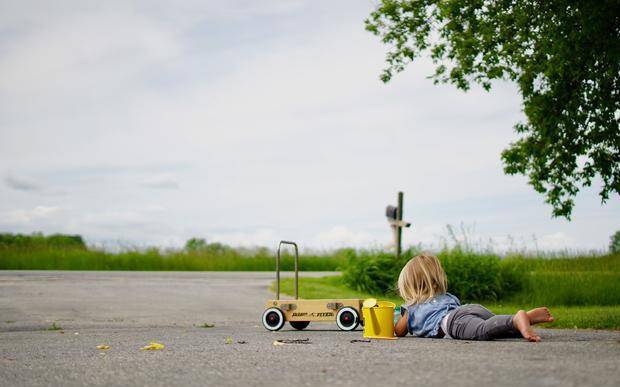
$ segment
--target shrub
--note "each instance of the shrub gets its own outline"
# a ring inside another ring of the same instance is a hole
[[[87,247],[83,239],[80,235],[53,234],[46,237],[40,233],[34,233],[30,235],[5,233],[0,233],[0,247],[5,248],[32,249],[65,248],[63,249],[78,249],[85,250]]]
[[[365,250],[357,251],[351,249],[346,251],[347,259],[343,275],[343,280],[346,285],[354,289],[364,292],[381,295],[397,295],[396,284],[398,276],[402,267],[407,260],[402,258],[400,263],[395,258],[394,254],[382,251],[369,251]],[[403,254],[404,258],[411,255]]]
[[[367,293],[381,295],[393,295],[397,294],[396,284],[399,273],[406,260],[397,261],[393,253],[382,251],[347,249],[345,253],[347,259],[345,267],[343,271],[343,282],[351,288]],[[402,256],[408,256],[406,253]]]
[[[617,231],[611,236],[610,241],[609,249],[611,254],[616,254],[620,253],[620,231]]]
[[[55,248],[64,248],[83,249],[87,248],[85,243],[80,235],[71,235],[57,234],[53,234],[46,237],[48,247]]]
[[[501,289],[497,299],[498,300],[504,299],[522,291],[528,278],[528,272],[519,260],[503,258],[500,262],[500,271],[499,273],[500,277]]]
[[[192,238],[188,240],[187,240],[185,244],[185,250],[189,252],[195,252],[205,250],[207,246],[207,241],[203,238]]]
[[[490,254],[480,254],[458,249],[446,250],[439,253],[439,257],[448,279],[448,290],[465,302],[477,300],[498,300],[515,293],[522,289],[524,273],[516,262],[502,261],[498,256]],[[410,250],[405,252],[400,260],[395,259],[394,254],[380,251],[350,251],[343,275],[343,280],[350,288],[373,294],[391,296],[397,294],[396,285],[399,273],[406,262],[418,252]]]
[[[476,300],[496,300],[500,298],[502,294],[502,287],[500,270],[500,261],[499,257],[492,255],[475,254],[458,249],[448,251],[442,251],[439,255],[441,262],[448,279],[448,290],[465,302]]]

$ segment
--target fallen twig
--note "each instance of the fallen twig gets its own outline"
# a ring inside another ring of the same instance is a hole
[[[308,338],[304,339],[281,339],[274,341],[273,346],[278,346],[288,344],[312,344],[312,342]]]

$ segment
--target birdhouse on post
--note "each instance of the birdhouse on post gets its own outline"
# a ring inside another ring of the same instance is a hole
[[[402,220],[403,216],[403,193],[399,191],[398,196],[398,202],[397,206],[388,205],[386,208],[386,216],[393,233],[394,242],[396,249],[396,257],[400,258],[402,251],[402,229],[411,227],[411,223]]]

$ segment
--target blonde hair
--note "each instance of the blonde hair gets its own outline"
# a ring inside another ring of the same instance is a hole
[[[407,262],[401,271],[398,281],[398,289],[401,297],[409,304],[415,304],[422,303],[438,295],[446,293],[447,289],[447,279],[444,271],[437,257],[430,255],[418,255]]]

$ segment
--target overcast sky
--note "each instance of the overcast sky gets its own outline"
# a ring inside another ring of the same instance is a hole
[[[502,250],[510,246],[547,249],[606,249],[610,235],[620,228],[620,202],[616,194],[601,208],[596,186],[579,194],[572,222],[551,218],[551,210],[522,177],[504,176],[499,153],[516,137],[511,126],[523,119],[519,94],[514,85],[499,82],[489,94],[476,87],[466,94],[448,85],[436,86],[426,77],[433,72],[430,62],[421,59],[386,85],[378,81],[386,51],[377,38],[364,30],[363,20],[375,6],[371,1],[43,1],[0,1],[0,232],[80,233],[91,243],[179,246],[191,236],[238,245],[273,247],[280,238],[292,239],[307,247],[383,246],[391,237],[384,215],[384,205],[395,204],[397,190],[405,191],[405,216],[414,226],[405,232],[405,242],[438,245],[447,224],[467,226],[476,239]]]

